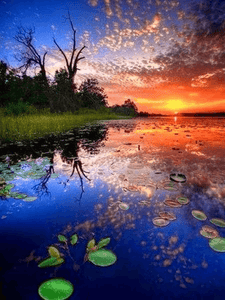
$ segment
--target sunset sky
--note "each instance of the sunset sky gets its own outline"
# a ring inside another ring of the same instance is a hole
[[[35,28],[34,41],[35,46],[41,56],[47,51],[46,60],[46,72],[50,79],[54,78],[55,71],[66,66],[64,58],[53,41],[53,37],[66,54],[69,60],[73,34],[67,18],[69,10],[73,24],[76,30],[76,41],[77,53],[85,44],[86,48],[79,57],[85,56],[78,64],[79,71],[74,79],[78,86],[87,78],[96,78],[107,95],[109,105],[121,104],[129,98],[134,101],[140,111],[169,114],[179,112],[214,112],[225,111],[225,85],[224,81],[225,61],[225,1],[195,0],[144,0],[78,0],[70,1],[60,0],[38,1],[0,0],[0,59],[7,63],[12,67],[18,67],[22,65],[13,57],[24,47],[14,40],[20,25],[26,28]],[[35,68],[26,73],[31,76],[35,75]],[[41,70],[37,66],[36,73]]]

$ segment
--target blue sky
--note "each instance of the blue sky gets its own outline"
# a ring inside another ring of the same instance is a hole
[[[13,39],[20,25],[26,28],[35,28],[34,39],[33,43],[41,56],[47,51],[46,60],[46,72],[52,80],[56,71],[66,66],[65,61],[53,41],[54,37],[69,59],[72,45],[72,32],[68,18],[68,9],[76,32],[76,46],[78,51],[85,45],[86,47],[81,54],[86,58],[79,61],[77,74],[74,80],[78,85],[87,78],[97,78],[100,86],[104,88],[109,104],[121,104],[128,98],[134,101],[140,110],[166,113],[187,111],[225,111],[224,82],[225,61],[224,56],[225,4],[214,1],[210,11],[205,8],[205,15],[201,13],[197,15],[201,21],[202,33],[196,33],[195,29],[196,25],[194,15],[189,13],[194,3],[203,3],[210,0],[181,1],[173,0],[148,0],[144,1],[136,0],[106,0],[60,1],[56,0],[38,1],[0,0],[0,59],[15,67],[22,65],[13,58],[20,50],[22,46]],[[210,27],[211,32],[207,34],[207,27],[210,22],[215,24]],[[35,69],[27,71],[27,75],[34,76]],[[204,12],[204,6],[200,7]],[[35,72],[39,72],[38,66]]]

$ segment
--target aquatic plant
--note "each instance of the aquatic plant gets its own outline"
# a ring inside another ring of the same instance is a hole
[[[225,252],[225,238],[217,237],[215,238],[214,238],[209,241],[209,245],[214,251],[221,252]]]
[[[51,279],[44,282],[39,286],[38,293],[42,299],[49,300],[62,300],[67,299],[72,295],[74,290],[73,286],[71,282],[66,280],[62,278],[53,278],[55,279]]]
[[[190,201],[187,197],[179,197],[176,199],[180,204],[184,205],[188,204]]]
[[[214,218],[210,220],[211,223],[217,226],[221,227],[225,227],[225,220],[217,218]]]
[[[172,174],[171,173],[170,178],[171,180],[176,182],[183,183],[186,181],[186,176],[182,174],[174,174],[176,173]]]
[[[110,238],[107,238],[103,239],[96,245],[95,239],[93,239],[88,242],[86,250],[88,252],[85,254],[84,261],[90,260],[89,261],[96,265],[101,266],[108,266],[114,264],[117,259],[116,255],[112,252],[108,250],[104,249],[101,248],[105,247],[110,242]]]
[[[219,237],[219,234],[217,230],[209,226],[205,225],[206,226],[203,226],[200,232],[201,235],[207,238],[211,238],[209,239]]]
[[[199,220],[203,221],[207,219],[206,215],[201,211],[197,210],[193,210],[192,213],[193,217],[194,217]]]
[[[159,217],[155,217],[152,221],[153,221],[153,224],[159,227],[163,227],[168,225],[170,223],[169,220],[167,220],[163,218]]]
[[[173,213],[164,211],[163,212],[159,212],[159,216],[164,219],[169,220],[169,221],[176,220],[176,217]]]
[[[177,207],[178,208],[182,206],[177,200],[169,199],[168,199],[164,201],[164,204],[170,207],[174,207],[172,208]]]
[[[129,209],[129,205],[123,202],[119,204],[119,207],[123,210],[128,210]]]
[[[65,259],[61,258],[59,250],[54,246],[50,246],[48,249],[48,250],[50,257],[47,257],[49,258],[43,260],[42,262],[38,264],[38,267],[42,267],[40,268],[46,267],[59,265],[63,263]]]

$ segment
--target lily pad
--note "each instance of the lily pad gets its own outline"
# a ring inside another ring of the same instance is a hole
[[[52,246],[51,245],[48,249],[48,251],[51,257],[60,258],[60,253],[56,247]]]
[[[153,224],[159,227],[163,227],[168,225],[170,223],[169,220],[167,220],[163,218],[159,217],[155,217],[152,221],[153,221]]]
[[[176,220],[176,216],[172,213],[164,211],[163,212],[159,212],[159,216],[164,219],[169,220],[169,221]]]
[[[14,195],[13,198],[18,199],[23,199],[27,197],[27,195],[25,194],[20,194],[15,192],[15,195],[13,194]],[[11,192],[10,195],[12,194]]]
[[[125,203],[120,203],[119,206],[122,210],[128,210],[129,209],[129,205]]]
[[[173,182],[168,182],[170,183],[166,183],[163,185],[163,189],[171,191],[177,191],[178,189]]]
[[[180,204],[185,205],[189,203],[191,201],[186,197],[178,197],[177,200]]]
[[[117,259],[116,255],[112,252],[108,250],[104,249],[100,249],[100,250],[92,252],[92,251],[90,252],[88,256],[88,260],[94,264],[94,265],[101,266],[109,266],[113,264],[114,264]]]
[[[37,198],[38,197],[26,197],[24,200],[24,201],[29,202],[35,201]]]
[[[60,278],[56,278],[48,280],[41,284],[38,290],[38,293],[42,299],[49,300],[61,300],[68,299],[73,293],[74,289],[72,283],[64,279]]]
[[[173,208],[177,207],[178,208],[182,206],[177,200],[169,199],[168,199],[164,201],[164,204],[170,207],[174,207]]]
[[[207,238],[214,238],[219,237],[219,234],[217,230],[209,226],[205,225],[206,226],[203,226],[200,232],[201,235]]]
[[[66,242],[67,240],[67,238],[66,237],[62,235],[58,235],[58,240],[61,242]]]
[[[71,236],[71,244],[74,245],[77,243],[78,238],[77,234],[73,234],[75,235]]]
[[[95,239],[91,239],[93,240],[90,240],[87,246],[87,251],[91,251],[91,250],[95,245]]]
[[[182,183],[186,182],[186,176],[182,174],[177,174],[175,173],[170,175],[170,179],[176,182],[178,182]]]
[[[212,249],[218,252],[225,252],[225,238],[217,237],[216,238],[210,239],[209,244]]]
[[[193,216],[197,219],[203,221],[207,219],[206,215],[201,211],[197,210],[193,210],[192,213]]]
[[[98,243],[98,249],[99,249],[109,244],[110,242],[110,238],[106,238],[102,240]]]
[[[60,257],[61,258],[52,257],[50,257],[46,259],[45,260],[38,264],[38,267],[42,268],[47,267],[59,265],[63,263],[64,261],[64,259]]]
[[[211,223],[217,226],[221,227],[225,227],[225,220],[217,218],[214,218],[210,220]]]

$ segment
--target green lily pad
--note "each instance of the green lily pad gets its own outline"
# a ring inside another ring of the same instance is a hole
[[[215,238],[210,240],[209,243],[210,247],[215,251],[220,252],[225,252],[225,238],[217,237]]]
[[[6,191],[8,191],[14,187],[14,184],[10,184],[6,185],[7,186],[3,189]]]
[[[186,180],[186,176],[182,174],[174,174],[176,173],[170,175],[170,179],[176,182],[184,183]]]
[[[170,223],[169,220],[167,220],[163,218],[159,217],[155,217],[152,221],[153,221],[153,224],[159,227],[163,227],[168,225]]]
[[[56,247],[52,246],[51,245],[48,249],[48,251],[51,257],[60,258],[60,253]]]
[[[98,243],[98,249],[99,249],[109,244],[110,242],[110,238],[106,238],[102,240]]]
[[[62,235],[58,235],[58,240],[61,242],[66,242],[67,240],[67,238],[66,237]]]
[[[59,265],[63,263],[64,261],[64,259],[62,258],[50,257],[46,259],[45,260],[38,264],[38,267],[42,268],[47,267]]]
[[[27,198],[27,195],[25,194],[21,194],[14,192],[16,193],[13,197],[13,198],[18,199],[22,199]]]
[[[210,220],[211,223],[217,226],[221,227],[225,227],[225,220],[217,218],[214,218]]]
[[[177,200],[180,204],[185,205],[189,203],[191,201],[186,197],[178,197]]]
[[[71,244],[74,245],[77,243],[78,238],[77,234],[73,234],[75,235],[71,236]]]
[[[170,199],[168,199],[164,201],[164,204],[170,207],[174,207],[172,208],[177,207],[178,207],[178,208],[183,206],[176,200]]]
[[[61,300],[68,299],[73,293],[74,289],[72,283],[62,278],[56,278],[45,281],[41,284],[38,290],[38,293],[42,299],[49,300]]]
[[[87,245],[87,249],[85,250],[90,251],[91,251],[92,248],[95,247],[95,239],[92,239],[92,241],[91,239]]]
[[[94,264],[94,265],[101,266],[109,266],[113,264],[114,264],[117,259],[116,255],[110,251],[105,249],[101,249],[93,252],[91,251],[88,256],[88,260]]]
[[[128,210],[129,209],[129,205],[125,203],[120,203],[119,206],[122,210]]]
[[[200,232],[201,235],[207,238],[214,238],[219,237],[219,234],[217,230],[207,225],[203,226]]]
[[[193,210],[192,213],[193,216],[197,219],[203,221],[207,219],[206,215],[201,211],[197,210]]]
[[[164,219],[169,220],[169,221],[176,220],[176,216],[172,213],[171,212],[161,211],[163,212],[159,212],[159,216]]]
[[[26,197],[24,201],[29,202],[31,202],[37,199],[37,197]]]

